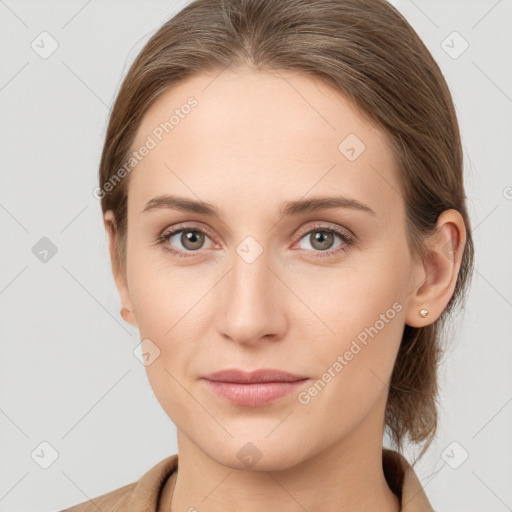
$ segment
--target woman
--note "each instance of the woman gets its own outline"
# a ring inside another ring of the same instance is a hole
[[[437,369],[442,325],[467,290],[473,262],[473,247],[463,185],[461,141],[453,103],[443,75],[422,41],[398,11],[383,0],[195,0],[164,24],[143,48],[125,78],[112,111],[101,160],[99,189],[115,281],[121,299],[123,318],[139,329],[147,376],[160,403],[177,428],[178,453],[167,457],[135,482],[67,510],[221,511],[302,510],[329,512],[343,510],[424,511],[433,509],[411,465],[401,453],[405,440],[419,444],[423,454],[436,434]],[[383,448],[384,429],[389,435],[395,449]]]

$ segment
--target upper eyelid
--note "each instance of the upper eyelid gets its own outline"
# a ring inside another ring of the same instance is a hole
[[[351,231],[347,228],[340,226],[334,224],[327,221],[315,221],[314,224],[307,227],[301,228],[296,232],[301,235],[308,234],[310,231],[326,229],[327,230],[331,230],[335,232],[341,232],[346,234],[347,236],[354,237]]]
[[[203,225],[192,225],[192,226],[180,223],[171,227],[167,228],[163,230],[162,235],[166,237],[173,235],[182,231],[188,230],[193,231],[193,230],[202,231],[209,236],[212,237],[212,230],[211,230]]]

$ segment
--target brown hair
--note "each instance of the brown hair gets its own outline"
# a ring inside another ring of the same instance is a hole
[[[440,337],[446,317],[457,303],[463,303],[473,268],[473,245],[464,194],[462,151],[458,124],[450,92],[439,67],[415,31],[398,11],[384,0],[195,0],[166,22],[150,39],[132,64],[122,84],[113,107],[106,135],[99,171],[102,211],[113,210],[116,220],[118,261],[125,272],[128,177],[121,180],[113,187],[105,188],[127,159],[143,116],[156,99],[165,91],[195,74],[250,66],[258,70],[291,70],[318,77],[349,98],[360,112],[388,132],[395,153],[406,207],[409,246],[413,254],[425,257],[424,237],[435,232],[437,217],[446,209],[459,210],[467,229],[466,242],[453,295],[439,319],[432,324],[419,328],[406,326],[392,375],[385,418],[388,433],[398,449],[402,450],[406,436],[415,443],[425,442],[421,456],[433,440],[437,425],[437,369],[442,353]]]

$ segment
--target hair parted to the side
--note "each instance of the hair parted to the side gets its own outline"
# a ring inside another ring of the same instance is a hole
[[[438,364],[442,355],[441,336],[445,320],[456,305],[463,305],[473,268],[473,244],[463,185],[463,157],[458,123],[450,91],[437,64],[420,38],[400,13],[384,0],[195,0],[159,28],[133,62],[120,88],[110,116],[99,169],[100,190],[127,159],[144,114],[164,91],[196,74],[248,67],[264,71],[285,70],[299,72],[321,79],[351,100],[361,113],[386,131],[392,143],[406,206],[408,237],[411,254],[425,257],[424,237],[434,233],[438,216],[447,209],[459,210],[466,225],[466,243],[453,296],[439,319],[430,325],[416,329],[406,325],[391,380],[385,419],[387,431],[399,451],[407,440],[423,445],[422,456],[434,438],[437,426]],[[118,261],[122,269],[126,269],[127,198],[129,175],[101,197],[102,211],[113,210],[116,220]]]

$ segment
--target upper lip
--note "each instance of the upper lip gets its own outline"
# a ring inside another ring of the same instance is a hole
[[[264,368],[253,371],[246,371],[238,369],[227,369],[212,373],[204,377],[206,379],[212,381],[240,383],[278,382],[292,382],[306,379],[309,377],[294,374],[276,369],[268,369]]]

